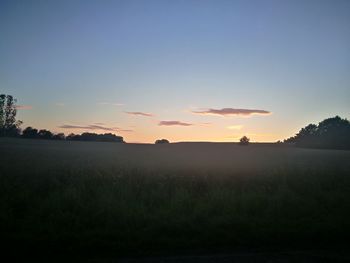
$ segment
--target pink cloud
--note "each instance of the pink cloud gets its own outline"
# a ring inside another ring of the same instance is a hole
[[[158,125],[161,126],[191,126],[194,124],[188,123],[187,123],[179,121],[160,121]]]
[[[94,125],[66,125],[68,124],[59,126],[59,128],[68,129],[76,129],[93,130],[97,130],[114,131],[118,131],[118,128],[105,127],[105,126],[98,125],[92,124]]]
[[[59,128],[67,129],[71,129],[90,130],[102,130],[106,131],[123,132],[132,132],[135,130],[127,129],[122,129],[118,127],[109,127],[103,126],[102,127],[103,123],[93,123],[95,124],[85,125],[71,125],[67,124],[59,126]]]
[[[126,114],[138,116],[153,117],[154,115],[150,113],[138,112],[125,112]]]
[[[228,108],[225,108],[221,109],[208,109],[196,111],[192,111],[192,113],[204,115],[214,115],[227,116],[240,115],[245,116],[256,115],[268,115],[272,113],[270,112],[265,110],[253,109],[242,109]]]
[[[117,131],[122,132],[134,132],[134,130],[130,129],[120,129]]]
[[[30,105],[16,105],[15,109],[16,108],[18,110],[28,110],[32,109],[32,106]]]

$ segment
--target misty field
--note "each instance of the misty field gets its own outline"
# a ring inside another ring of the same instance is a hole
[[[303,247],[341,245],[350,234],[350,151],[300,149],[276,144],[253,144],[248,146],[226,143],[185,143],[158,145],[148,145],[15,139],[0,139],[0,222],[1,242],[10,248],[74,251],[99,251],[121,254],[154,253],[165,251],[230,249],[252,247]]]

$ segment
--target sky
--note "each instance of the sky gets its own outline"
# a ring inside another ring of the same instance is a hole
[[[246,135],[256,142],[271,142],[288,138],[309,123],[317,123],[326,118],[338,115],[350,119],[350,0],[261,0],[257,1],[249,0],[170,0],[157,1],[61,0],[0,0],[0,93],[10,94],[17,98],[18,118],[24,122],[22,127],[30,126],[68,134],[86,132],[106,133],[110,132],[123,136],[127,142],[151,143],[158,139],[165,138],[171,141],[238,141],[241,136]]]

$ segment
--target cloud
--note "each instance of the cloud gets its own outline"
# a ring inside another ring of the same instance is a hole
[[[59,107],[63,107],[66,105],[63,103],[59,102],[54,104]]]
[[[30,105],[17,105],[14,107],[18,110],[28,110],[32,109],[32,106]]]
[[[116,127],[109,127],[103,126],[102,127],[103,123],[93,123],[95,124],[87,125],[71,125],[67,124],[59,126],[58,127],[60,128],[67,129],[71,129],[90,130],[100,130],[116,132],[134,132],[134,130],[130,129],[124,129]]]
[[[117,131],[122,132],[134,132],[134,130],[130,129],[120,129]]]
[[[138,112],[125,112],[126,114],[138,116],[153,117],[154,115],[150,113]]]
[[[228,126],[227,129],[236,130],[241,130],[243,127],[243,125],[230,125],[232,126]]]
[[[208,122],[201,122],[197,124],[200,126],[205,127],[212,126],[212,123]]]
[[[59,128],[68,129],[76,129],[93,130],[98,130],[113,131],[117,131],[120,129],[116,128],[106,127],[99,125],[94,125],[96,124],[83,126],[79,125],[69,125],[65,124],[65,125],[58,126]]]
[[[188,123],[187,123],[179,121],[160,121],[158,125],[161,126],[191,126],[194,124]]]
[[[116,103],[104,102],[100,102],[96,104],[101,105],[106,105],[119,106],[123,106],[126,104],[120,103]]]
[[[91,128],[91,129],[102,130],[111,131],[118,130],[118,128],[114,128],[106,127],[99,125],[94,124],[92,125],[87,126]]]
[[[213,115],[228,116],[239,115],[243,116],[260,115],[268,115],[272,113],[270,112],[265,110],[253,109],[242,109],[228,108],[224,108],[222,109],[206,109],[197,111],[193,111],[191,112],[195,114],[208,115]]]

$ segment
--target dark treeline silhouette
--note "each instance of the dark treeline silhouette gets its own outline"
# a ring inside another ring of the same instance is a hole
[[[83,133],[80,135],[71,134],[66,137],[66,140],[79,141],[90,141],[109,142],[119,142],[124,143],[123,137],[110,133],[101,134],[91,133],[85,132],[87,133]]]
[[[24,122],[16,120],[17,108],[16,104],[17,100],[10,95],[0,94],[0,137],[15,137],[36,139],[59,140],[87,141],[115,142],[124,142],[123,137],[110,133],[101,134],[91,133],[86,132],[79,135],[71,134],[66,137],[63,133],[59,133],[55,134],[48,130],[44,129],[39,130],[31,127],[27,127],[21,132],[20,126]]]
[[[23,130],[21,137],[26,138],[36,139],[59,140],[83,141],[89,141],[112,142],[124,142],[123,137],[110,133],[101,134],[91,133],[86,132],[79,135],[77,134],[71,134],[66,137],[63,133],[60,133],[54,134],[48,130],[43,129],[38,131],[37,129],[31,127],[27,127],[27,128]]]
[[[51,140],[49,139],[58,140],[65,140],[66,137],[65,137],[64,133],[61,133],[53,134],[51,131],[44,129],[38,131],[37,129],[30,127],[28,127],[23,130],[21,135],[20,136],[24,138],[39,139],[46,139]]]
[[[16,137],[36,139],[59,140],[87,141],[115,142],[124,142],[123,137],[110,133],[101,134],[91,133],[86,132],[79,135],[71,134],[66,137],[63,133],[59,133],[55,134],[48,130],[44,129],[38,130],[34,128],[30,127],[25,128],[21,133],[20,125],[24,122],[16,120],[17,108],[16,104],[17,100],[10,95],[0,94],[0,137]]]
[[[310,124],[303,128],[294,136],[285,140],[284,139],[284,143],[290,143],[295,145],[299,147],[320,148],[333,149],[350,149],[350,123],[347,119],[343,119],[338,116],[326,119],[321,122],[317,125],[313,124]]]

